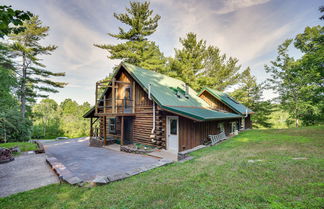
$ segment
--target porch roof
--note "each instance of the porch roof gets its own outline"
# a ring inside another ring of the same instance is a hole
[[[83,116],[83,118],[93,118],[98,117],[94,115],[95,111],[95,107],[92,107],[91,109],[86,112]]]

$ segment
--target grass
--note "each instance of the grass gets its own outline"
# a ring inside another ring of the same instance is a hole
[[[216,146],[207,148],[193,153],[194,159],[183,163],[176,163],[134,176],[125,180],[93,188],[81,188],[64,184],[51,185],[0,199],[0,208],[4,209],[11,208],[125,208],[255,208],[272,208],[276,209],[293,208],[323,208],[324,202],[324,126],[293,129],[252,130],[244,132],[239,135]],[[249,163],[248,160],[263,160],[255,163]],[[293,160],[297,157],[308,158],[304,160]]]
[[[10,142],[8,143],[0,143],[0,147],[9,148],[16,147],[18,146],[20,148],[21,152],[32,151],[37,149],[37,145],[35,143],[25,142]]]

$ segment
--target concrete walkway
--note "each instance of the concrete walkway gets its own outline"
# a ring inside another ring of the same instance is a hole
[[[46,142],[44,144],[46,153],[51,162],[52,160],[56,167],[65,167],[61,169],[63,173],[67,174],[69,179],[76,177],[85,182],[94,182],[98,180],[98,177],[101,177],[102,183],[108,183],[109,181],[118,180],[156,167],[161,166],[170,162],[154,157],[136,154],[132,154],[103,148],[89,147],[89,140],[86,138],[79,138],[75,139],[71,139],[62,141]]]
[[[45,154],[27,154],[23,153],[23,154],[15,158],[15,160],[7,163],[0,164],[0,197],[8,196],[12,194],[29,190],[55,183],[59,183],[59,179],[50,168],[48,164],[45,161]]]

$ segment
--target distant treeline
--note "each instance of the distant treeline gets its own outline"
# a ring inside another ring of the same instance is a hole
[[[89,121],[82,117],[84,113],[90,109],[90,104],[86,102],[80,105],[76,102],[70,99],[65,100],[59,104],[55,101],[51,99],[43,99],[41,102],[33,106],[32,111],[32,119],[33,123],[32,134],[32,138],[54,138],[60,136],[64,136],[72,138],[77,137],[85,136],[89,134]]]

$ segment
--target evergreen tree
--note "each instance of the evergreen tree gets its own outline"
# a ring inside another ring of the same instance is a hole
[[[262,98],[264,86],[263,84],[257,84],[256,77],[252,76],[251,73],[250,68],[247,68],[242,74],[240,82],[239,88],[230,94],[238,101],[251,109],[255,112],[252,116],[253,126],[258,128],[263,127],[269,128],[273,125],[270,122],[272,112],[274,111],[274,107],[270,101],[263,101],[263,98]]]
[[[204,60],[206,56],[206,41],[202,40],[198,40],[196,34],[192,33],[188,33],[185,38],[180,38],[179,40],[182,45],[182,49],[175,49],[175,58],[170,60],[170,65],[168,73],[170,76],[175,77],[183,81],[194,89],[196,90],[200,89],[197,77],[199,76],[204,67]]]
[[[241,77],[241,73],[239,71],[241,67],[238,64],[238,59],[230,57],[228,59],[226,54],[222,54],[218,48],[214,46],[206,46],[206,41],[197,39],[197,35],[193,33],[188,33],[184,39],[180,38],[180,42],[182,45],[182,49],[175,49],[175,58],[170,58],[170,65],[167,73],[170,76],[178,78],[182,80],[196,90],[199,90],[205,86],[222,91],[238,83]]]
[[[21,61],[16,69],[16,72],[19,78],[19,87],[18,94],[20,99],[21,111],[23,118],[25,118],[26,110],[26,105],[30,102],[34,102],[36,97],[48,97],[40,92],[50,92],[55,93],[59,91],[54,88],[62,88],[66,85],[65,83],[52,81],[49,77],[54,76],[64,76],[66,73],[56,73],[46,70],[46,66],[40,62],[41,60],[38,56],[46,55],[50,55],[57,47],[53,45],[43,46],[39,42],[48,35],[49,27],[45,27],[41,25],[43,23],[38,19],[38,15],[31,18],[31,19],[24,22],[23,27],[25,27],[25,30],[17,34],[12,34],[10,38],[13,42],[12,49],[15,53],[15,54]]]
[[[15,68],[14,63],[11,57],[11,53],[8,46],[5,44],[0,42],[0,108],[0,143],[2,140],[5,142],[12,139],[17,140],[24,140],[30,138],[31,123],[28,119],[24,119],[19,112],[19,108],[17,98],[14,96],[16,92],[17,84],[17,80],[14,72]]]
[[[240,72],[241,67],[238,63],[238,59],[230,57],[228,59],[226,54],[222,54],[218,48],[210,45],[206,51],[206,57],[204,62],[205,66],[203,71],[198,79],[199,86],[202,87],[207,86],[216,90],[223,91],[228,88],[236,84],[238,84],[242,76]]]
[[[110,59],[119,59],[138,66],[148,69],[160,72],[165,68],[165,59],[163,55],[160,51],[158,46],[154,42],[147,40],[147,37],[151,35],[156,31],[160,17],[159,15],[152,16],[154,11],[149,9],[150,3],[148,2],[130,2],[130,8],[126,8],[127,13],[119,14],[114,13],[114,17],[121,22],[129,26],[129,30],[127,31],[119,27],[119,34],[113,34],[109,33],[110,36],[127,42],[125,42],[115,45],[110,44],[106,45],[95,44],[95,46],[104,49],[108,51]]]

